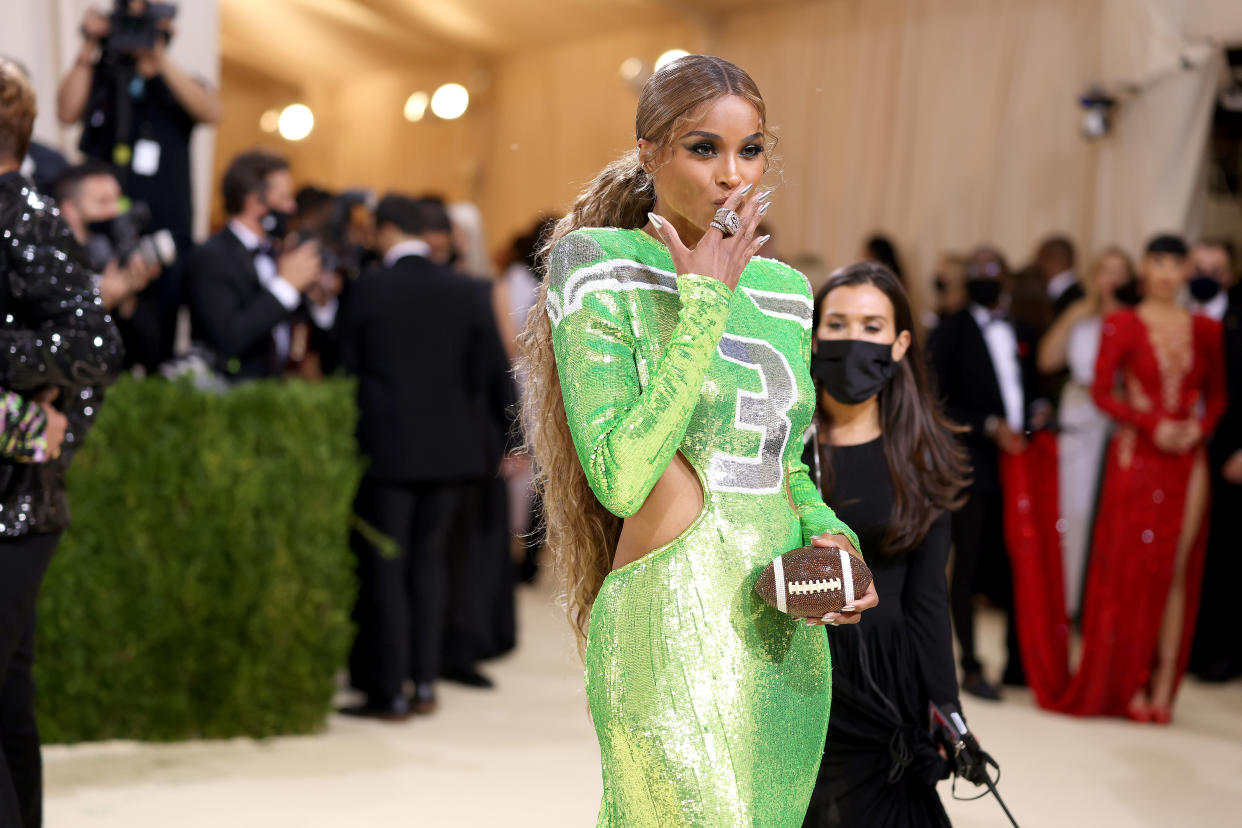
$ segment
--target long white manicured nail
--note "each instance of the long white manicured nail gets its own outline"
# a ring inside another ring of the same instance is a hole
[[[761,247],[770,239],[771,235],[767,234],[758,238],[757,242],[759,247]]]
[[[753,183],[747,185],[739,191],[739,195],[743,196],[750,192],[753,189],[754,185]]]
[[[647,215],[652,224],[658,229],[661,229],[663,225],[663,221],[657,216],[653,212],[649,212]]]
[[[772,202],[765,202],[759,207],[757,212],[760,216],[764,215],[768,211],[771,206]]]

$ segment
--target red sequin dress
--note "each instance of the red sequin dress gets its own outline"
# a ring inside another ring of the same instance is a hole
[[[1137,312],[1127,309],[1105,318],[1092,395],[1098,406],[1119,424],[1109,448],[1084,601],[1082,663],[1055,707],[1076,715],[1121,715],[1136,692],[1148,684],[1156,661],[1157,642],[1173,576],[1192,470],[1203,451],[1202,445],[1178,454],[1163,452],[1153,443],[1153,432],[1162,420],[1198,419],[1205,440],[1223,413],[1226,402],[1221,325],[1210,319],[1196,315],[1178,333],[1154,336]],[[1186,564],[1186,595],[1177,680],[1185,670],[1197,610],[1207,523],[1202,519]]]

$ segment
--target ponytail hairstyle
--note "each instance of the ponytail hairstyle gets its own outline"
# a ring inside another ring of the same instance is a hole
[[[883,545],[883,553],[907,552],[919,545],[943,510],[957,510],[966,501],[962,493],[971,480],[967,453],[955,436],[967,430],[947,419],[929,381],[923,350],[916,334],[910,304],[902,284],[889,268],[877,262],[859,262],[834,271],[815,295],[811,330],[818,331],[826,297],[840,287],[870,285],[881,291],[892,304],[896,332],[910,331],[910,344],[891,381],[878,394],[884,453],[893,487],[894,503]],[[813,447],[821,456],[821,494],[827,503],[833,500],[834,482],[831,443]],[[821,429],[831,428],[832,423],[817,383],[818,415]]]
[[[528,378],[523,391],[522,411],[526,448],[534,457],[534,482],[543,496],[545,540],[562,602],[577,639],[580,654],[584,650],[591,607],[610,569],[623,522],[601,505],[590,488],[575,451],[565,409],[552,345],[552,330],[547,311],[548,280],[544,278],[535,304],[519,337],[519,370]],[[741,96],[757,108],[769,148],[775,145],[766,128],[766,108],[755,82],[738,66],[715,56],[692,55],[676,59],[654,73],[645,83],[637,107],[634,137],[654,143],[656,150],[641,158],[637,147],[606,166],[578,195],[570,212],[557,223],[540,248],[541,268],[553,246],[570,231],[589,227],[641,228],[654,207],[656,195],[651,173],[673,142],[697,116],[701,105],[727,95]]]

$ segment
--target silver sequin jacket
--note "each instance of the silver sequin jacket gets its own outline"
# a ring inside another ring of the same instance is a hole
[[[61,391],[55,404],[65,415],[69,423],[60,458],[43,464],[0,462],[0,538],[61,531],[69,522],[63,479],[69,462],[98,413],[103,387],[114,381],[122,366],[122,349],[119,334],[102,305],[93,275],[81,250],[53,203],[37,192],[19,172],[0,175],[0,350],[3,354],[0,386],[28,397],[51,387]]]

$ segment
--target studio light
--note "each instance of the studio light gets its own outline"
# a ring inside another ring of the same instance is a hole
[[[623,61],[620,66],[619,71],[622,78],[628,82],[633,81],[637,78],[642,71],[643,65],[641,59],[634,57],[630,57]]]
[[[430,104],[433,114],[442,119],[449,120],[456,119],[465,113],[469,104],[469,94],[465,87],[456,83],[450,83],[441,86],[436,90],[431,99]]]
[[[312,131],[314,124],[313,112],[306,106],[302,104],[292,104],[284,109],[279,116],[278,127],[281,136],[287,140],[292,141],[302,140]]]
[[[273,109],[269,109],[262,114],[259,121],[260,129],[265,133],[275,133],[279,129],[280,119],[280,111]]]
[[[661,54],[655,63],[655,70],[658,71],[667,64],[682,57],[688,56],[689,52],[681,49],[672,49]]]
[[[429,103],[429,97],[427,93],[423,91],[417,91],[409,96],[404,106],[404,117],[411,122],[418,122],[424,117]]]

